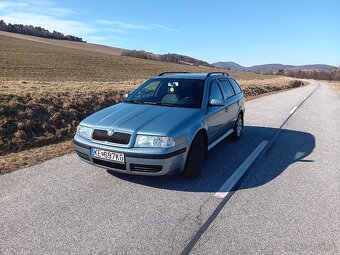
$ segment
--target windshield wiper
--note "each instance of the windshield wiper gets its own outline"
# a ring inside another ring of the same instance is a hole
[[[176,107],[178,106],[176,104],[166,103],[160,103],[161,106]]]
[[[191,108],[191,107],[187,105],[175,104],[168,103],[156,102],[151,102],[148,101],[144,102],[144,104],[155,105],[163,106],[172,107],[187,108]]]
[[[135,100],[124,100],[124,102],[138,104],[144,104],[142,102]]]
[[[144,102],[144,104],[156,105],[163,106],[175,107],[176,105],[168,103],[156,102]]]
[[[150,102],[146,101],[145,103],[144,101],[144,104],[155,105],[159,105],[162,103],[158,102]]]

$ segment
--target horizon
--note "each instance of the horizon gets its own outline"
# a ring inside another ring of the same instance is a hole
[[[158,54],[175,53],[185,55],[211,63],[220,62],[234,62],[246,67],[267,64],[300,65],[322,64],[340,67],[340,34],[336,32],[340,24],[340,2],[334,0],[323,2],[302,0],[297,3],[289,0],[284,3],[261,1],[255,3],[251,1],[243,1],[239,3],[219,1],[214,5],[202,3],[198,5],[193,1],[163,3],[127,1],[123,3],[102,1],[102,5],[87,1],[48,1],[23,0],[19,2],[0,1],[0,19],[7,23],[39,26],[51,31],[55,30],[62,33],[77,36],[90,43],[94,43],[127,49],[143,50]]]

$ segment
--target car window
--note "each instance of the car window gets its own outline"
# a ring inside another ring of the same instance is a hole
[[[159,87],[160,81],[153,81],[145,86],[143,90],[138,91],[138,93],[136,93],[134,100],[137,100],[143,98],[148,98],[152,97],[155,93],[156,91],[157,93],[157,88]]]
[[[142,85],[124,101],[128,103],[149,104],[164,106],[176,107],[197,108],[201,108],[204,89],[204,80],[192,79],[185,79],[181,78],[177,79],[173,78],[156,78],[148,81]]]
[[[210,95],[209,100],[214,99],[223,99],[223,98],[219,85],[216,80],[215,80],[210,83]]]
[[[234,90],[232,88],[230,83],[226,80],[222,80],[221,82],[220,80],[220,84],[223,92],[224,98],[226,98],[226,99],[235,95]]]
[[[237,95],[238,94],[242,92],[237,82],[233,79],[229,79],[230,82],[233,88]]]

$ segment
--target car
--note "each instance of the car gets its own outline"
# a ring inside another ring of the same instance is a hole
[[[238,140],[241,136],[244,124],[245,106],[244,94],[235,79],[225,72],[196,73],[172,72],[166,72],[149,79],[121,102],[92,114],[80,122],[74,137],[75,150],[79,157],[90,164],[111,170],[130,174],[145,175],[167,175],[181,173],[188,177],[198,177],[202,170],[203,163],[210,149],[230,135],[233,140]]]

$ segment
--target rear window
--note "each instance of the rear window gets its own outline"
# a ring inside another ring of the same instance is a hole
[[[233,79],[229,79],[230,82],[236,94],[238,94],[242,92],[237,82]]]
[[[223,79],[224,80],[220,80],[221,87],[225,98],[227,99],[235,95],[234,91],[231,86],[231,85],[227,80]]]

